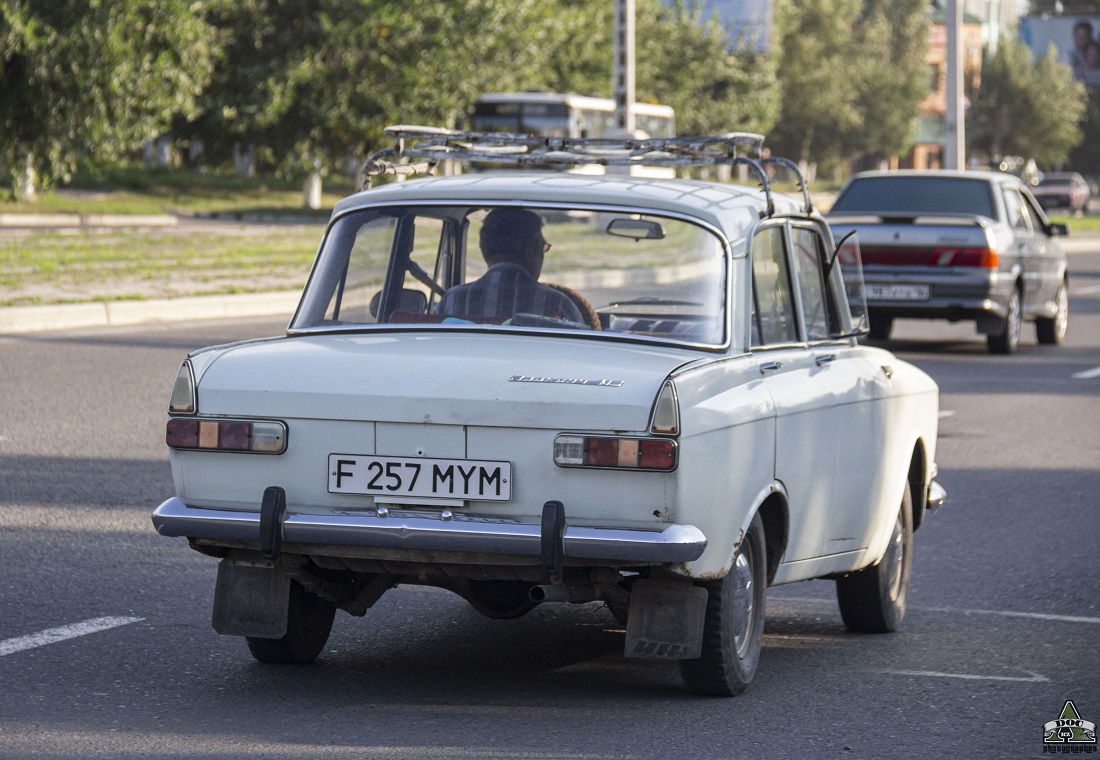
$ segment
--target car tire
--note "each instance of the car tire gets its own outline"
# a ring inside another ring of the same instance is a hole
[[[286,634],[280,639],[245,637],[252,656],[258,661],[267,664],[306,664],[314,661],[325,647],[330,634],[336,609],[332,604],[309,592],[298,582],[292,580],[288,602],[288,617]]]
[[[1067,283],[1063,280],[1060,284],[1055,300],[1056,304],[1056,313],[1054,317],[1048,318],[1043,317],[1036,320],[1037,339],[1040,344],[1053,345],[1061,345],[1065,342],[1065,338],[1068,327],[1068,319],[1069,305]]]
[[[876,340],[888,340],[890,336],[894,319],[891,317],[873,313],[869,313],[869,337]]]
[[[884,557],[874,565],[838,578],[836,582],[837,597],[842,618],[846,626],[853,631],[868,633],[886,633],[896,630],[904,617],[911,572],[913,519],[911,495],[907,484]]]
[[[697,584],[707,589],[708,594],[703,633],[702,655],[699,659],[681,660],[681,673],[687,688],[694,693],[712,696],[736,696],[744,691],[754,676],[760,658],[766,600],[767,573],[765,536],[760,516],[756,515],[738,548],[730,571],[722,580]]]
[[[1004,355],[1009,355],[1014,353],[1018,347],[1022,322],[1022,312],[1020,292],[1014,287],[1006,308],[1006,316],[1003,321],[1002,328],[997,334],[991,334],[987,336],[987,342],[990,353]]]

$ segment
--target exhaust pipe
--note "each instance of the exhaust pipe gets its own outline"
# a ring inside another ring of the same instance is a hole
[[[529,592],[529,598],[536,602],[560,602],[583,603],[597,600],[601,598],[598,589],[592,585],[586,585],[568,586],[561,583],[549,585],[538,585],[532,586]]]

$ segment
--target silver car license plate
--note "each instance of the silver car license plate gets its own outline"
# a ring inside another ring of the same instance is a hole
[[[926,285],[894,284],[866,283],[865,288],[865,296],[867,300],[921,301],[928,300],[930,296],[930,287]]]
[[[328,459],[328,489],[330,493],[373,495],[382,497],[452,499],[495,501],[509,501],[511,496],[511,463],[502,461],[421,458],[340,454],[332,453]]]

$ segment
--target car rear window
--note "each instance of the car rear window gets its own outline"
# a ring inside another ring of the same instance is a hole
[[[907,214],[966,213],[995,218],[989,183],[984,180],[947,177],[898,177],[870,177],[854,179],[842,193],[832,207],[830,214]]]
[[[401,324],[429,328],[491,329],[499,326],[599,331],[612,335],[720,346],[726,339],[726,245],[715,233],[691,222],[656,215],[575,208],[497,207],[477,204],[470,206],[387,206],[346,214],[332,223],[292,328],[309,329]]]

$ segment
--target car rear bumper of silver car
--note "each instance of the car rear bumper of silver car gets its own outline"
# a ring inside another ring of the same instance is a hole
[[[866,285],[909,286],[926,289],[927,297],[919,300],[884,299],[868,297],[866,301],[867,308],[884,315],[906,318],[926,318],[947,319],[952,321],[980,319],[1002,320],[1007,314],[1007,305],[1016,282],[1011,278],[999,276],[997,272],[965,272],[957,270],[941,273],[915,272],[910,269],[894,273],[877,269],[865,272]]]
[[[393,509],[366,514],[311,514],[286,512],[278,518],[276,543],[322,545],[535,556],[546,556],[546,543],[557,543],[565,558],[657,564],[688,562],[699,558],[706,547],[706,537],[695,525],[659,524],[650,529],[567,525],[563,520],[558,537],[544,535],[543,525],[523,523],[512,520],[448,513],[438,515],[403,512]],[[174,496],[160,505],[152,515],[153,524],[160,535],[217,541],[240,541],[264,543],[261,513],[190,507]]]

